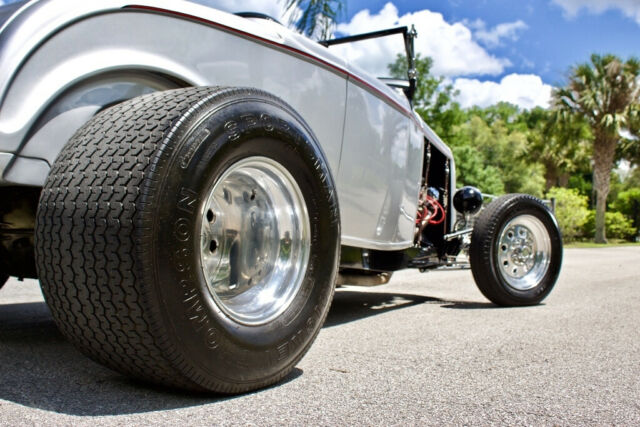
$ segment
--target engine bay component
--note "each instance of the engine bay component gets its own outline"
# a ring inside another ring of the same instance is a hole
[[[438,199],[440,194],[438,190],[432,187],[423,187],[420,193],[418,207],[418,214],[416,220],[417,232],[421,233],[428,224],[440,224],[446,219],[446,211],[445,209]]]
[[[482,193],[477,188],[470,186],[466,186],[456,191],[453,201],[455,209],[459,212],[466,215],[473,215],[481,209],[483,201]]]
[[[442,243],[442,237],[449,229],[448,225],[450,209],[449,192],[449,178],[450,170],[449,161],[429,140],[425,139],[425,146],[422,185],[419,193],[415,229],[414,242],[417,247],[421,248]]]

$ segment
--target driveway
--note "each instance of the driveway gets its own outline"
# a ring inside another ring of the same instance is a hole
[[[359,424],[636,424],[640,424],[640,247],[565,250],[565,263],[557,286],[541,306],[520,308],[496,308],[479,293],[468,270],[428,272],[407,271],[396,274],[389,285],[375,288],[339,288],[327,322],[310,351],[284,383],[262,391],[234,397],[194,395],[152,387],[128,379],[89,360],[67,344],[54,325],[35,281],[9,282],[0,292],[0,424],[63,424],[67,425],[132,424],[214,425],[223,424]]]

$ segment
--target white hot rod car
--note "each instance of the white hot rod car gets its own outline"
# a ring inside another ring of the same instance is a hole
[[[451,264],[470,234],[469,258],[473,275],[483,295],[498,305],[536,305],[549,294],[561,269],[562,245],[555,219],[539,200],[527,195],[507,195],[494,200],[476,216],[472,228],[465,226],[482,205],[482,195],[470,186],[456,191],[453,153],[411,108],[416,79],[412,56],[415,31],[399,28],[316,43],[257,13],[228,14],[199,4],[175,0],[103,0],[97,1],[35,0],[0,7],[0,287],[9,276],[39,279],[45,299],[61,332],[86,355],[122,373],[173,387],[229,393],[243,392],[273,384],[287,375],[310,347],[326,316],[337,284],[368,285],[386,283],[392,272],[406,268],[430,269]],[[376,79],[332,53],[331,45],[393,34],[404,37],[409,71],[407,81]]]

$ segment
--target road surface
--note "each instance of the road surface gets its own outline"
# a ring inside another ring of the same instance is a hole
[[[9,282],[0,292],[0,425],[42,424],[87,425],[117,424],[230,425],[318,424],[322,425],[433,424],[640,424],[640,246],[599,249],[567,249],[559,284],[541,306],[520,308],[498,308],[487,302],[474,286],[470,271],[404,272],[396,274],[389,285],[375,288],[339,288],[326,324],[313,347],[285,382],[268,389],[236,397],[183,394],[134,382],[91,361],[71,347],[57,331],[35,281]]]

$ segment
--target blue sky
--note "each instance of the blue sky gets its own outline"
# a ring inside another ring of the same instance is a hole
[[[516,39],[503,40],[499,46],[487,46],[488,50],[498,56],[508,58],[513,64],[504,72],[529,73],[533,72],[550,84],[562,84],[565,80],[568,68],[577,63],[587,61],[592,52],[613,53],[625,58],[632,56],[640,56],[640,1],[592,1],[554,2],[547,0],[528,1],[524,0],[393,0],[394,4],[401,15],[425,9],[440,13],[448,23],[483,21],[490,29],[500,24],[521,21],[527,26],[516,32]],[[389,0],[348,0],[347,10],[343,20],[349,20],[358,12],[364,9],[379,11]],[[627,9],[638,14],[638,19],[626,15],[622,6],[616,7],[616,3],[628,5]],[[594,13],[594,5],[609,5],[610,9]],[[497,81],[501,75],[484,77]],[[582,8],[561,7],[562,3]]]
[[[346,0],[346,10],[336,29],[337,33],[352,34],[403,25],[415,24],[418,30],[417,51],[434,59],[433,73],[442,76],[460,92],[457,99],[464,108],[473,105],[487,106],[500,101],[508,101],[526,108],[548,105],[552,87],[564,83],[571,66],[588,61],[591,53],[613,53],[625,59],[631,56],[640,56],[640,0]],[[401,37],[332,47],[355,64],[377,75],[387,75],[387,66],[403,48]],[[288,20],[283,10],[284,0],[195,0],[230,12],[245,11],[259,11],[278,18],[285,24]]]
[[[337,29],[350,33],[373,29],[382,22],[393,24],[392,19],[382,19],[386,15],[401,24],[415,23],[418,28],[417,50],[434,58],[434,73],[445,76],[460,92],[458,99],[463,106],[478,105],[485,106],[500,101],[508,101],[526,108],[547,105],[552,86],[564,84],[571,66],[588,61],[591,53],[612,53],[624,58],[640,55],[640,0],[420,0],[348,0],[347,9]],[[372,68],[374,60],[363,54],[367,67]]]

